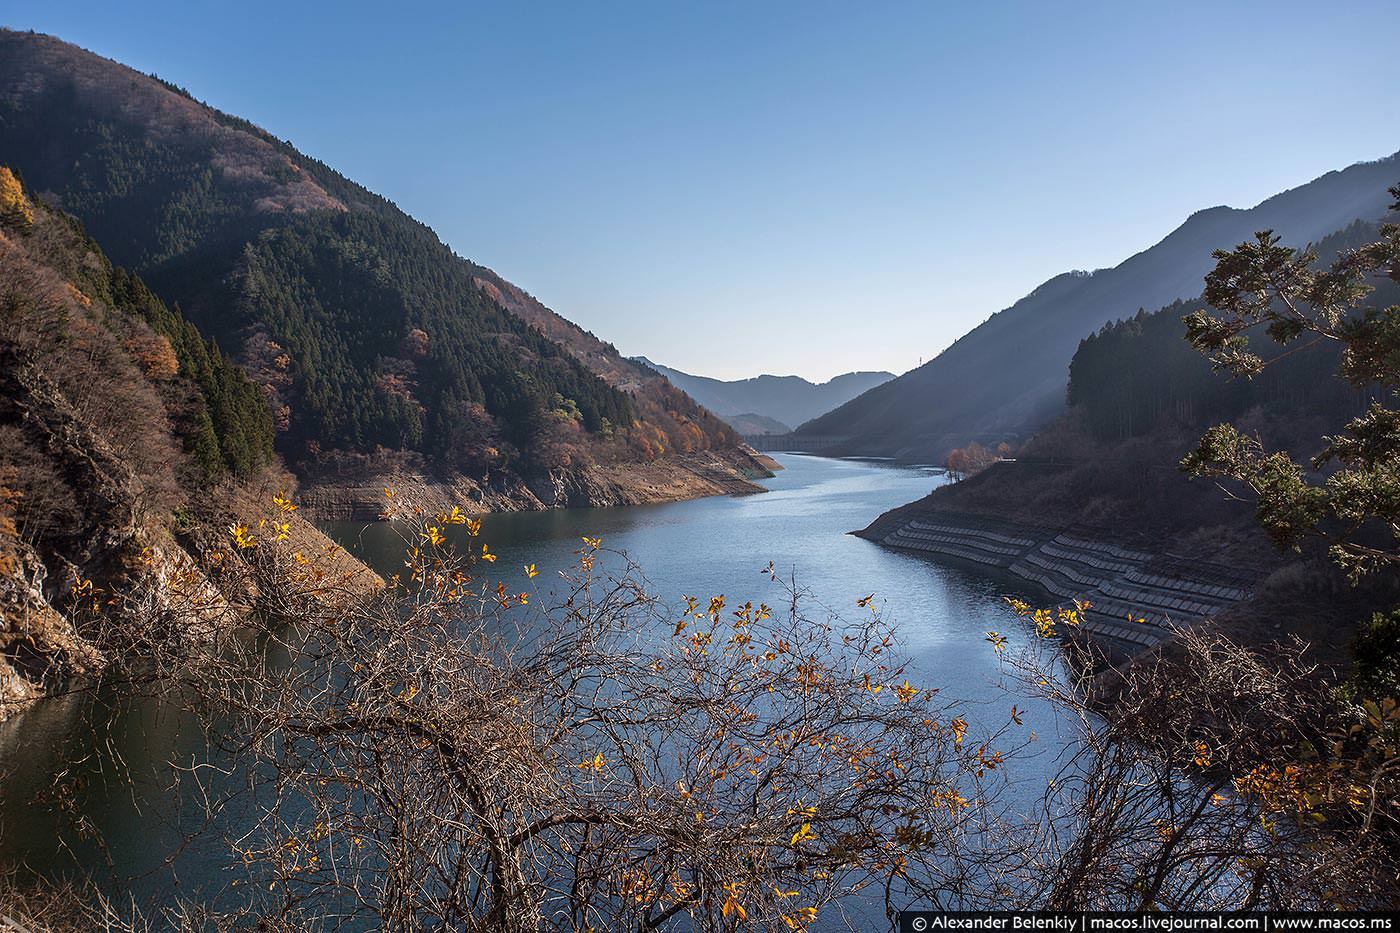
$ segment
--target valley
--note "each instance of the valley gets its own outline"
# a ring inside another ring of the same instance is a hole
[[[1067,370],[1079,342],[1107,324],[1198,297],[1215,249],[1231,247],[1262,229],[1273,229],[1290,245],[1301,248],[1336,233],[1358,221],[1377,222],[1388,212],[1388,188],[1400,174],[1400,155],[1337,170],[1247,209],[1216,207],[1198,211],[1160,241],[1110,269],[1068,272],[1049,280],[1010,307],[991,316],[929,362],[797,427],[796,447],[830,455],[890,456],[905,462],[941,462],[949,450],[976,441],[992,448],[1004,441],[1018,447],[1063,413]],[[802,444],[801,435],[812,436],[818,443]]]
[[[935,76],[923,45],[986,13],[969,7],[906,30],[918,10],[791,16],[771,37],[739,27],[768,11],[586,10],[415,13],[340,11],[333,25],[289,7],[250,59],[229,22],[83,23],[122,39],[100,53],[34,29],[0,28],[0,931],[464,929],[492,933],[609,929],[795,933],[906,928],[910,909],[1136,913],[1381,910],[1400,901],[1400,353],[1400,153],[1347,164],[1325,122],[1295,141],[1313,160],[1206,174],[1231,145],[1222,83],[1173,78],[1218,109],[1212,152],[1147,171],[1108,144],[1144,114],[1194,134],[1206,103],[1182,116],[1127,91],[1173,11],[1132,33],[1133,60],[1059,91],[1053,81],[1101,53],[1045,63],[983,37],[939,52],[978,59]],[[1057,274],[990,317],[974,309],[1065,267],[1071,249],[1125,261]],[[140,67],[165,53],[240,115]],[[618,350],[711,363],[724,380]],[[1058,37],[1066,49],[1106,25],[1101,11]],[[237,59],[222,72],[182,56],[207,47]],[[1180,207],[1242,190],[1253,207]],[[1125,103],[1079,96],[1121,78]],[[1239,43],[1199,67],[1235,65]]]

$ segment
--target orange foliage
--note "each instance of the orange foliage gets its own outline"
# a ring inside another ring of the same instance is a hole
[[[0,223],[28,226],[33,223],[33,213],[19,181],[8,167],[0,166]]]
[[[179,361],[168,339],[162,336],[151,334],[129,338],[125,343],[126,348],[136,360],[148,379],[164,381],[173,378],[179,372]]]
[[[994,452],[978,442],[973,442],[965,448],[955,448],[950,451],[945,462],[945,466],[949,473],[958,479],[975,474],[985,469],[1002,458],[1001,448],[1005,448],[1009,453],[1010,447],[1004,443]]]
[[[91,308],[92,304],[92,300],[83,292],[70,282],[64,282],[64,288],[70,297],[85,308]]]
[[[14,570],[15,558],[6,539],[17,537],[18,531],[15,519],[16,508],[23,493],[12,487],[18,478],[18,470],[13,467],[2,467],[0,471],[0,573],[9,573]]]
[[[405,348],[411,356],[419,358],[427,357],[429,350],[429,335],[423,330],[419,328],[412,328],[405,339]]]

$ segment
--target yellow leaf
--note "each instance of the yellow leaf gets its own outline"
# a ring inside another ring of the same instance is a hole
[[[959,717],[951,721],[950,726],[954,733],[955,737],[955,744],[960,745],[964,739],[966,733],[968,729],[968,724],[963,718]]]
[[[230,532],[238,549],[250,549],[256,545],[255,539],[248,535],[248,530],[246,526],[241,524],[230,525]]]

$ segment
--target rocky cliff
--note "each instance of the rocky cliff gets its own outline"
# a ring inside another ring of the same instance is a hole
[[[271,500],[290,480],[270,463],[236,469],[225,462],[221,451],[245,450],[225,435],[239,426],[211,408],[218,402],[202,389],[201,376],[238,383],[239,373],[218,355],[194,354],[161,332],[179,323],[165,308],[133,300],[135,282],[113,267],[73,221],[33,200],[7,169],[0,168],[0,536],[0,719],[77,678],[93,676],[114,663],[130,664],[172,645],[187,647],[209,639],[214,622],[246,617],[256,609],[259,564],[267,553],[230,543],[230,529],[276,523],[286,547],[294,545],[351,589],[373,588],[378,578],[338,550],[294,512],[281,509]]]

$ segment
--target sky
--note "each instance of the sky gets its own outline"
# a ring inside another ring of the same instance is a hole
[[[849,370],[907,371],[1058,272],[1111,266],[1158,241],[1197,209],[1223,204],[1244,208],[1326,172],[1400,150],[1400,71],[1394,68],[1395,2],[1070,3],[712,2],[295,3],[83,2],[9,0],[0,6],[3,25],[46,32],[184,86],[197,98],[262,126],[426,221],[456,252],[487,265],[626,353],[719,379],[794,373],[818,381]]]

